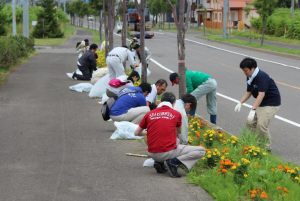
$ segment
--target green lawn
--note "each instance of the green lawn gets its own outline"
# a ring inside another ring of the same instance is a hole
[[[206,37],[207,39],[216,41],[228,43],[237,45],[242,46],[244,46],[258,49],[265,50],[272,52],[287,54],[300,56],[300,50],[295,49],[291,49],[283,47],[270,45],[266,45],[261,46],[259,41],[252,41],[251,43],[249,39],[249,41],[236,38],[232,38],[224,39],[223,36],[219,35],[207,35]]]
[[[66,24],[62,25],[62,30],[64,30],[64,37],[62,38],[51,38],[35,39],[35,45],[42,46],[53,46],[60,45],[67,41],[75,32],[75,27],[69,24]]]
[[[99,32],[100,31],[91,29],[85,28],[81,28],[91,33],[92,35],[92,41],[90,43],[100,44],[100,39]],[[103,40],[104,38],[104,33],[103,35]]]

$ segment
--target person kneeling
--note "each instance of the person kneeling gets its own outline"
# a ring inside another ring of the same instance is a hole
[[[155,160],[154,167],[158,173],[165,173],[167,167],[170,177],[180,177],[177,171],[179,165],[183,164],[189,171],[198,160],[205,155],[205,148],[198,146],[193,146],[183,145],[179,144],[179,140],[177,138],[180,132],[181,124],[181,114],[177,111],[172,108],[176,100],[175,95],[169,92],[167,92],[162,95],[160,103],[157,108],[147,113],[141,121],[138,127],[135,132],[135,135],[139,136],[142,135],[144,129],[147,129],[147,133],[148,155]],[[165,161],[166,167],[164,164]]]

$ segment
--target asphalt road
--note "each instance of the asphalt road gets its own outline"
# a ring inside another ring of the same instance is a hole
[[[201,39],[194,34],[187,34],[185,43],[186,47],[186,65],[188,69],[203,71],[212,75],[218,81],[218,125],[226,130],[235,134],[239,132],[244,126],[250,108],[243,107],[241,113],[234,113],[233,110],[236,104],[232,99],[239,100],[246,89],[245,77],[239,67],[240,61],[246,56],[256,57],[259,68],[265,71],[276,81],[282,96],[282,105],[280,110],[277,115],[285,120],[277,119],[271,122],[270,130],[271,129],[273,153],[281,156],[286,160],[300,164],[300,144],[299,146],[300,124],[300,109],[299,105],[300,95],[300,63],[298,59],[250,50],[217,43]],[[146,46],[151,50],[153,54],[152,58],[157,62],[172,71],[177,71],[177,46],[176,33],[160,32],[156,32],[154,38],[146,41]],[[205,100],[201,100],[198,105],[199,114],[207,118]],[[150,63],[150,68],[155,69],[160,69],[167,72],[154,63]],[[252,104],[254,99],[253,98],[247,103]]]
[[[39,54],[34,56],[25,64],[20,65],[10,76],[7,82],[0,87],[0,201],[135,201],[172,201],[195,200],[208,201],[212,200],[208,194],[198,187],[186,184],[185,178],[175,179],[171,178],[167,175],[157,175],[153,168],[142,168],[144,158],[126,156],[125,153],[145,153],[145,146],[143,142],[133,141],[113,141],[108,138],[115,129],[111,122],[104,122],[100,115],[100,107],[96,100],[88,98],[86,94],[82,94],[69,91],[68,86],[78,83],[66,77],[65,73],[73,70],[76,63],[77,56],[74,52],[74,47],[77,41],[91,37],[86,32],[81,31],[62,47],[40,49]],[[152,73],[154,81],[159,76],[167,77],[168,73],[158,70]]]

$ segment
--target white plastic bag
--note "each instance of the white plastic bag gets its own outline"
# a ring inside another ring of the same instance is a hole
[[[144,138],[140,136],[135,136],[134,133],[138,126],[139,125],[126,121],[123,121],[119,122],[114,122],[115,127],[117,128],[110,138],[111,139],[115,140],[116,139],[140,139]]]
[[[146,159],[143,164],[143,167],[153,167],[154,165],[154,160],[151,158],[147,159]]]
[[[91,80],[91,83],[94,84],[102,77],[108,73],[108,68],[106,67],[104,68],[98,68],[97,70],[93,72]]]
[[[106,75],[99,79],[95,84],[90,91],[89,96],[89,97],[94,98],[98,97],[101,98],[102,96],[106,91],[108,85],[109,79],[109,74],[106,74]]]
[[[90,92],[90,91],[93,86],[92,84],[88,83],[80,83],[75,85],[69,86],[69,89],[74,91],[81,92]]]

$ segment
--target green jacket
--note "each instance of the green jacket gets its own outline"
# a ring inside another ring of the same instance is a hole
[[[191,93],[193,91],[200,85],[212,77],[210,75],[202,72],[196,71],[194,71],[186,70],[186,83],[187,93]]]

